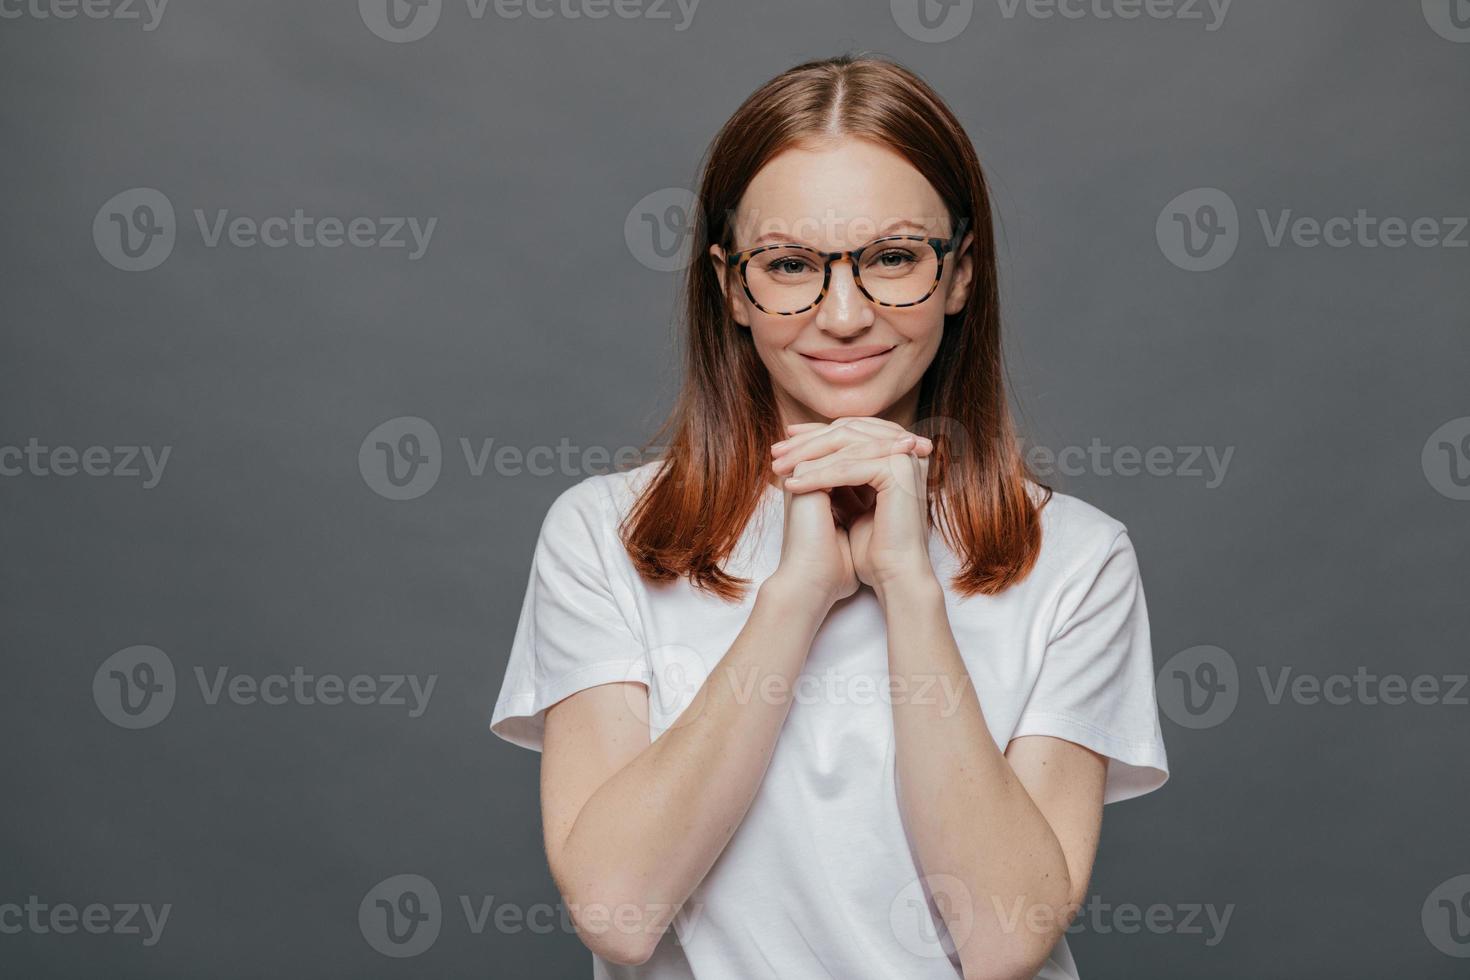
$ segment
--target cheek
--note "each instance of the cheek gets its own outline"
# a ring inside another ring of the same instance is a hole
[[[750,332],[758,353],[768,368],[778,365],[781,352],[795,342],[801,332],[800,317],[774,317],[753,310],[754,314],[751,320]]]
[[[917,308],[890,310],[888,319],[893,330],[904,338],[915,352],[921,351],[931,355],[937,348],[943,333],[944,321],[943,308],[926,303]]]

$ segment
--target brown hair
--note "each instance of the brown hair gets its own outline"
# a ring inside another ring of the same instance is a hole
[[[1034,500],[1026,484],[1034,481],[1017,446],[1004,388],[997,268],[989,193],[975,150],[956,117],[927,83],[897,63],[867,56],[844,55],[798,65],[767,82],[746,99],[718,133],[706,155],[692,230],[692,257],[685,286],[686,336],[683,385],[671,415],[651,441],[667,437],[667,453],[620,528],[622,541],[641,576],[659,582],[686,575],[699,588],[733,601],[749,583],[721,569],[762,499],[768,481],[769,445],[784,438],[771,382],[748,331],[737,325],[707,252],[713,243],[731,249],[731,218],[749,182],[770,159],[797,143],[845,135],[871,139],[901,154],[936,188],[955,228],[963,220],[974,234],[968,250],[975,270],[967,305],[959,314],[947,315],[939,347],[920,384],[917,431],[936,441],[930,464],[930,514],[962,564],[951,585],[960,595],[995,594],[1025,577],[1034,564],[1041,545],[1040,510],[1052,492]]]

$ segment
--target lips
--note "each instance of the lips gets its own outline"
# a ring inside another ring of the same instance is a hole
[[[837,348],[801,354],[808,366],[819,376],[830,382],[839,383],[853,383],[868,379],[880,370],[895,348],[891,346],[871,345],[861,347]]]
[[[892,349],[894,345],[864,345],[859,346],[836,348],[810,352],[802,352],[804,356],[815,359],[839,362],[850,362],[887,352]]]

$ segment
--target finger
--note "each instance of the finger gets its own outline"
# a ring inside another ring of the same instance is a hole
[[[897,486],[906,489],[917,496],[922,488],[921,477],[922,461],[915,457],[901,454],[869,458],[832,457],[815,462],[802,464],[798,471],[785,479],[784,484],[794,492],[807,492],[818,488],[829,489],[842,486],[855,487],[870,486],[879,492]]]
[[[865,443],[855,443],[825,453],[817,449],[806,450],[773,459],[771,463],[771,471],[778,476],[788,475],[795,472],[800,465],[836,458],[852,459],[889,457],[902,455],[927,462],[933,452],[915,445],[912,439],[902,437],[896,440]]]
[[[773,460],[772,470],[779,475],[795,472],[798,466],[836,458],[851,459],[873,458],[897,455],[916,455],[915,438],[911,433],[896,438],[867,438],[834,448],[822,443],[814,442],[796,449]]]
[[[772,458],[772,471],[779,475],[793,471],[800,463],[841,454],[848,457],[862,458],[876,456],[903,454],[927,456],[933,449],[922,444],[921,438],[912,433],[882,430],[881,434],[855,431],[854,426],[844,434],[841,430],[815,436]]]
[[[823,427],[842,422],[864,420],[886,425],[898,426],[897,424],[885,419],[877,417],[849,416],[834,417],[830,422],[812,422],[792,423],[785,425],[786,431],[797,431]]]
[[[896,438],[911,437],[914,450],[924,456],[933,451],[932,441],[884,420],[868,418],[837,419],[828,426],[808,430],[772,446],[773,458],[811,459],[833,452],[842,447],[867,439],[879,441],[886,445]]]
[[[788,438],[772,445],[773,451],[780,452],[800,444],[809,438],[830,430],[841,431],[845,429],[856,429],[880,434],[886,430],[900,436],[910,431],[889,420],[872,417],[841,417],[829,423],[799,423],[787,426]],[[928,450],[933,450],[933,440],[915,432],[919,445]]]
[[[799,485],[794,487],[786,487],[783,480],[782,488],[785,495],[786,502],[789,503],[796,498],[813,496],[817,494],[826,494],[830,495],[831,491],[828,487],[804,487]]]
[[[838,430],[854,427],[870,429],[875,426],[891,428],[900,433],[904,431],[902,427],[882,419],[870,417],[838,417],[826,423],[798,423],[787,427],[789,437],[776,445],[785,446],[801,441],[800,437],[808,437],[820,434],[825,431]]]

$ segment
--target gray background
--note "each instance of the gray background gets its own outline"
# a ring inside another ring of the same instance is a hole
[[[1256,215],[1444,217],[1470,215],[1470,46],[1438,35],[1417,0],[1237,0],[1217,31],[1196,20],[1006,17],[995,0],[979,0],[963,33],[939,44],[909,37],[888,5],[703,0],[685,31],[671,18],[472,18],[462,0],[447,0],[435,31],[411,44],[375,37],[352,2],[174,2],[154,31],[121,19],[0,19],[0,314],[0,446],[172,446],[164,478],[0,476],[0,641],[4,646],[0,902],[172,904],[160,943],[125,935],[0,934],[0,973],[31,977],[588,977],[591,960],[571,933],[467,927],[459,896],[523,909],[558,901],[541,854],[536,757],[487,733],[540,520],[555,494],[594,469],[559,465],[551,475],[471,474],[459,445],[622,447],[645,441],[673,394],[675,274],[647,269],[624,238],[625,221],[645,194],[688,185],[717,126],[756,85],[800,60],[859,48],[892,55],[931,79],[966,124],[994,183],[1002,226],[1011,372],[1028,439],[1043,446],[1235,447],[1225,480],[1087,470],[1051,480],[1128,523],[1143,565],[1158,663],[1200,644],[1223,648],[1240,671],[1234,714],[1207,729],[1163,722],[1174,778],[1162,792],[1109,809],[1092,892],[1109,905],[1233,908],[1223,941],[1174,929],[1087,929],[1071,939],[1085,977],[1465,977],[1470,962],[1438,950],[1420,912],[1437,886],[1469,871],[1466,706],[1270,703],[1256,670],[1446,676],[1465,673],[1470,503],[1444,494],[1420,454],[1438,426],[1470,414],[1470,249],[1269,246]],[[205,247],[192,209],[239,214],[439,218],[427,254],[410,262],[404,248]],[[438,675],[426,713],[382,705],[206,703],[194,668],[263,676],[299,666],[313,673]],[[445,905],[439,939],[415,959],[380,955],[359,931],[357,905],[383,879],[411,872],[433,881]],[[174,252],[153,271],[123,272],[106,262],[90,231],[104,201],[138,186],[160,190],[179,212]],[[140,643],[161,648],[179,673],[173,711],[154,727],[127,731],[108,720],[91,684],[105,658]],[[1155,221],[1176,194],[1213,186],[1239,206],[1238,251],[1215,272],[1180,270],[1155,238]],[[443,441],[439,481],[417,500],[387,500],[356,462],[365,435],[401,415],[428,419]]]

